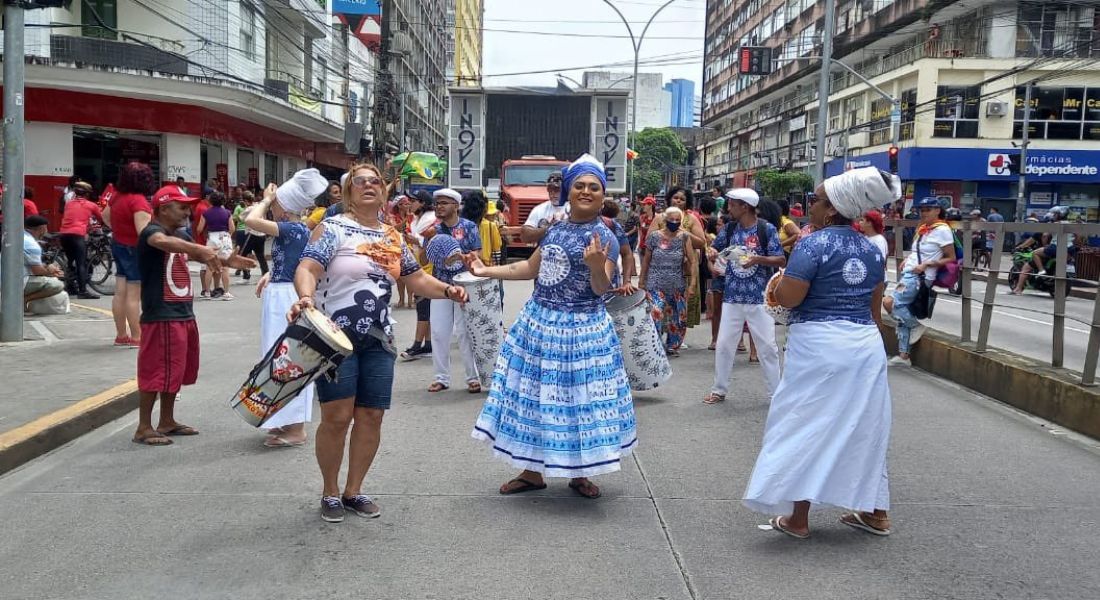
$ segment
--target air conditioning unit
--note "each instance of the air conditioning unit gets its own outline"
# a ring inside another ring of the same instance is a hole
[[[1007,115],[1008,109],[1007,103],[1002,101],[991,101],[986,103],[986,116],[995,117],[1003,117]]]
[[[850,134],[848,138],[848,148],[866,148],[869,144],[869,132],[864,131]]]

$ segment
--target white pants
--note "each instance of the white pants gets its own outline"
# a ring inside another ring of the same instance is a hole
[[[762,304],[743,304],[723,303],[721,319],[715,357],[715,380],[712,392],[725,397],[729,388],[729,382],[738,344],[743,332],[743,326],[747,322],[751,337],[756,346],[758,357],[763,368],[769,399],[774,392],[780,379],[779,351],[775,339],[775,323]]]
[[[435,381],[450,387],[450,351],[452,336],[457,333],[460,352],[463,358],[467,383],[478,382],[479,378],[471,341],[466,326],[464,314],[457,303],[446,299],[432,299],[430,307],[430,324],[433,362],[435,370]]]

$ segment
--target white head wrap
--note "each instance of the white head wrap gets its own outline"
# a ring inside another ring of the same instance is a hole
[[[896,175],[890,174],[873,167],[865,167],[850,170],[825,180],[823,184],[828,199],[841,215],[848,219],[857,219],[868,211],[878,209],[884,205],[895,201],[901,197],[901,181]],[[890,181],[889,186],[884,180],[884,176]]]
[[[280,205],[289,212],[300,213],[314,206],[314,199],[328,188],[328,182],[314,167],[296,172],[291,179],[277,188],[277,199]]]

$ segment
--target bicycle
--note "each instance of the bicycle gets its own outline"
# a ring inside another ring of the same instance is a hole
[[[110,230],[105,228],[91,229],[88,236],[88,250],[89,286],[98,293],[102,295],[113,295],[115,291],[113,280],[114,268],[113,254],[111,250]],[[43,251],[43,265],[55,265],[65,274],[64,278],[68,287],[67,259],[60,243],[60,233],[50,233],[45,235],[39,243]],[[67,291],[74,293],[72,289]]]

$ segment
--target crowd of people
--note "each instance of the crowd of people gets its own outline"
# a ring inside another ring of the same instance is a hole
[[[643,291],[667,356],[678,356],[688,328],[710,321],[715,380],[701,402],[712,405],[727,400],[736,352],[751,352],[750,362],[759,363],[770,407],[761,450],[744,495],[746,506],[773,516],[770,527],[798,539],[809,536],[809,512],[815,505],[846,508],[842,523],[876,535],[890,535],[887,453],[891,415],[886,356],[879,326],[884,314],[895,320],[900,355],[891,362],[904,365],[921,331],[914,292],[956,258],[956,241],[935,198],[916,202],[921,222],[896,287],[888,295],[883,211],[901,195],[897,177],[867,167],[825,180],[808,203],[808,220],[801,230],[793,221],[804,207],[765,199],[750,188],[720,189],[700,198],[681,188],[624,201],[608,197],[602,164],[587,155],[547,179],[549,200],[533,209],[523,226],[509,226],[506,206],[488,201],[480,191],[396,193],[386,171],[371,164],[355,164],[338,181],[328,182],[314,170],[302,171],[282,186],[268,185],[258,200],[243,190],[238,207],[217,190],[193,198],[179,184],[160,187],[147,164],[125,164],[106,208],[89,201],[89,189],[74,181],[67,245],[78,258],[81,214],[110,225],[118,279],[113,305],[119,346],[136,347],[140,410],[133,442],[158,447],[199,431],[177,419],[174,402],[182,386],[198,381],[199,336],[193,305],[195,298],[229,298],[229,274],[260,267],[258,337],[262,354],[305,309],[318,308],[349,338],[353,351],[332,376],[319,379],[263,423],[265,447],[303,447],[316,399],[321,416],[314,443],[323,482],[319,514],[327,522],[340,522],[347,513],[373,519],[382,509],[362,488],[380,445],[384,414],[391,407],[395,362],[432,356],[434,376],[425,391],[436,394],[451,387],[450,349],[457,340],[467,392],[487,395],[471,435],[519,472],[498,489],[502,495],[545,489],[549,478],[565,478],[576,495],[595,499],[602,494],[593,477],[616,471],[640,441],[623,348],[605,303],[615,295]],[[507,331],[492,373],[479,372],[462,306],[470,297],[455,281],[462,274],[501,280],[534,280],[533,292]],[[62,287],[56,267],[42,264],[39,244],[47,220],[31,213],[26,220],[27,297],[50,295]],[[395,311],[415,309],[417,323],[410,346],[399,352],[393,326]],[[506,261],[508,239],[535,245],[529,259]],[[200,292],[195,295],[188,260],[201,264]],[[272,265],[267,269],[263,242],[270,238]],[[786,327],[782,349],[777,341],[777,327]],[[340,483],[346,453],[349,467]]]

